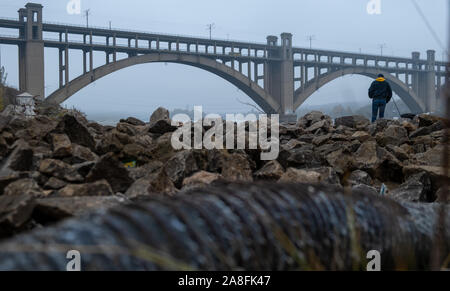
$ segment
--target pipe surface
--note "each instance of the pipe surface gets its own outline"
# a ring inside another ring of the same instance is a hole
[[[0,270],[66,270],[68,250],[78,250],[81,255],[81,270],[325,270],[366,270],[368,252],[375,249],[381,253],[381,270],[407,269],[414,270],[430,269],[430,263],[439,205],[399,203],[387,198],[357,192],[344,194],[340,189],[320,186],[266,183],[260,184],[237,184],[220,185],[189,191],[173,198],[156,196],[146,201],[90,214],[84,217],[71,219],[55,226],[37,230],[14,238],[0,244]],[[450,245],[449,228],[450,216],[447,210],[446,217],[445,250],[441,250],[440,262],[447,268]]]

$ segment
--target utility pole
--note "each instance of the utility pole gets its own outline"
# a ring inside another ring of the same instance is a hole
[[[113,22],[109,21],[109,29],[112,30],[112,23]]]
[[[209,35],[211,41],[212,38],[212,31],[215,27],[215,24],[213,23],[207,25],[207,30],[209,30]]]
[[[307,38],[307,39],[310,43],[310,49],[312,49],[312,41],[316,39],[315,36],[316,35],[309,35]]]
[[[387,47],[388,46],[384,43],[385,44],[381,44],[379,45],[381,56],[383,56],[383,49]]]
[[[88,9],[83,12],[85,12],[86,22],[86,26],[88,29],[89,25],[89,19],[90,9]]]

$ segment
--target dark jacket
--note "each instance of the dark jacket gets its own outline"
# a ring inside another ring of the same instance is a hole
[[[375,80],[372,84],[369,90],[369,97],[372,99],[385,99],[387,103],[389,103],[392,97],[392,91],[391,87],[387,81],[383,78],[380,77]]]

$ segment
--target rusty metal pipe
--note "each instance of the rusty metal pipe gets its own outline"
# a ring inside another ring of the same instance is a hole
[[[366,255],[370,250],[378,250],[381,254],[381,266],[383,270],[402,269],[430,269],[435,226],[439,205],[401,204],[389,199],[362,193],[346,194],[335,188],[320,186],[268,184],[226,184],[192,191],[174,198],[154,197],[148,201],[90,214],[84,217],[69,220],[56,226],[38,230],[14,238],[0,244],[0,270],[66,270],[66,253],[70,250],[80,250],[82,270],[365,270],[367,262]],[[447,211],[446,221],[445,250],[439,259],[443,267],[448,267],[448,256],[450,248],[449,224],[450,218]]]

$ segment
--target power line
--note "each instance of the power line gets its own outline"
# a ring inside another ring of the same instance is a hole
[[[422,10],[416,1],[417,0],[411,0],[414,6],[422,19],[430,32],[435,40],[441,48],[443,50],[447,52],[448,54],[448,51],[443,44],[438,35],[433,28]]]
[[[215,24],[213,23],[207,25],[207,30],[209,30],[209,35],[211,41],[212,38],[212,31],[215,27]]]
[[[384,43],[385,44],[381,44],[379,45],[381,56],[383,56],[383,49],[387,47],[388,46]]]
[[[307,35],[307,40],[309,40],[310,44],[310,49],[312,49],[312,41],[315,40],[316,40],[315,35],[309,35],[308,37]]]
[[[86,27],[89,27],[89,19],[90,9],[88,9],[83,12],[85,12],[86,22]]]

